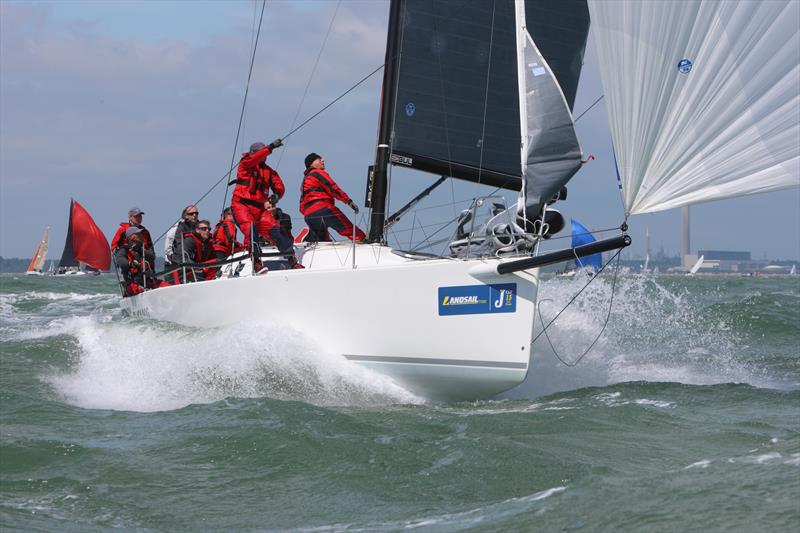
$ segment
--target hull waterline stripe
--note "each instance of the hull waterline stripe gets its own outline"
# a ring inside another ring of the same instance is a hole
[[[349,355],[345,354],[345,358],[352,361],[363,362],[397,363],[412,364],[437,365],[467,366],[504,368],[515,369],[527,369],[527,363],[504,362],[478,361],[474,360],[449,359],[433,358],[399,357],[372,356],[366,355]]]

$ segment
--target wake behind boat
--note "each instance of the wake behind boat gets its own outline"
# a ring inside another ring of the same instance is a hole
[[[368,242],[298,244],[294,254],[304,269],[286,269],[294,260],[270,246],[256,246],[219,263],[218,279],[151,289],[122,300],[124,309],[131,314],[202,327],[251,320],[285,324],[314,336],[323,348],[386,374],[411,391],[429,398],[447,401],[490,397],[523,382],[530,363],[540,266],[575,260],[628,246],[627,217],[702,201],[798,186],[798,120],[786,112],[778,127],[768,128],[770,113],[748,114],[752,106],[776,112],[796,106],[799,96],[791,74],[796,62],[758,62],[755,76],[739,76],[739,56],[766,58],[797,50],[798,30],[783,23],[766,33],[760,22],[776,19],[776,8],[798,13],[797,3],[743,4],[691,1],[667,8],[658,3],[602,2],[555,4],[516,0],[468,4],[454,1],[394,0],[391,5],[376,156],[367,183],[370,222]],[[539,244],[564,228],[564,219],[551,205],[566,198],[565,185],[581,167],[583,154],[575,132],[572,110],[592,8],[625,211],[620,236],[539,255]],[[433,256],[387,244],[390,227],[440,183],[453,178],[519,192],[518,201],[511,207],[491,194],[475,197],[454,223],[445,253]],[[388,172],[395,165],[443,176],[391,216],[387,217]],[[692,115],[713,108],[721,126],[704,129],[707,118]],[[185,274],[204,265],[184,263],[171,269]],[[731,43],[719,34],[750,35],[750,39]],[[746,165],[733,156],[749,147]],[[698,22],[684,29],[690,13],[696,13]],[[778,91],[762,91],[764,84],[777,84]],[[757,86],[741,85],[752,78]],[[751,43],[746,51],[737,42]]]

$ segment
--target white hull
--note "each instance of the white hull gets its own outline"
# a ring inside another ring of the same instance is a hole
[[[530,345],[539,272],[477,278],[466,272],[481,261],[441,259],[413,260],[396,255],[387,246],[357,245],[358,268],[352,268],[351,244],[320,244],[303,255],[304,270],[273,271],[261,276],[246,275],[153,290],[123,300],[123,306],[129,313],[196,327],[222,326],[248,320],[258,320],[287,325],[315,339],[323,349],[385,374],[413,393],[434,400],[451,401],[487,398],[516,386],[526,378],[530,356]],[[502,301],[488,301],[481,296],[462,306],[443,306],[442,289],[447,293],[462,285],[479,292],[494,284],[515,284],[515,296],[506,297],[507,309],[498,313],[478,306],[504,305]],[[468,310],[480,314],[441,314]]]

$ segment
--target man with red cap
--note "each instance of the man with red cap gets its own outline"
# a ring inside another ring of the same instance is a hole
[[[249,151],[243,154],[238,166],[236,185],[233,194],[231,207],[234,219],[244,236],[244,246],[248,250],[259,234],[269,242],[277,246],[280,252],[290,256],[290,262],[294,257],[293,241],[282,231],[279,223],[272,214],[272,209],[285,192],[284,184],[277,172],[264,162],[275,148],[282,146],[282,139],[277,139],[267,146],[259,142],[252,144]]]
[[[300,209],[310,230],[307,238],[308,242],[331,241],[327,228],[333,229],[344,237],[352,239],[354,234],[357,241],[364,241],[367,237],[362,230],[354,226],[350,221],[334,204],[336,199],[350,206],[357,215],[360,210],[352,200],[334,181],[325,169],[325,161],[321,156],[315,153],[310,153],[305,159],[306,168],[301,188]]]
[[[142,217],[145,213],[135,206],[129,210],[128,214],[129,218],[127,222],[120,223],[120,226],[116,232],[111,242],[112,252],[126,243],[126,230],[131,227],[135,227],[141,229],[141,242],[146,249],[152,250],[153,246],[152,240],[148,230],[142,224]]]

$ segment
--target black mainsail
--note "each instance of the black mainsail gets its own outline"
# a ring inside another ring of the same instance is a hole
[[[79,267],[79,261],[74,257],[73,242],[73,219],[72,215],[73,211],[74,202],[71,198],[68,219],[68,226],[66,240],[62,255],[58,265],[59,269],[71,267]]]
[[[370,241],[382,241],[385,212],[386,164],[391,164],[510,190],[524,190],[526,204],[536,210],[578,170],[581,154],[569,110],[574,102],[588,27],[586,0],[572,0],[558,6],[539,0],[392,0],[381,117],[375,169],[369,185],[369,203],[372,209]],[[549,59],[534,45],[530,33],[521,38],[526,18],[540,22],[531,24],[559,70],[550,70]],[[569,21],[571,31],[561,32],[541,29],[558,21]]]

